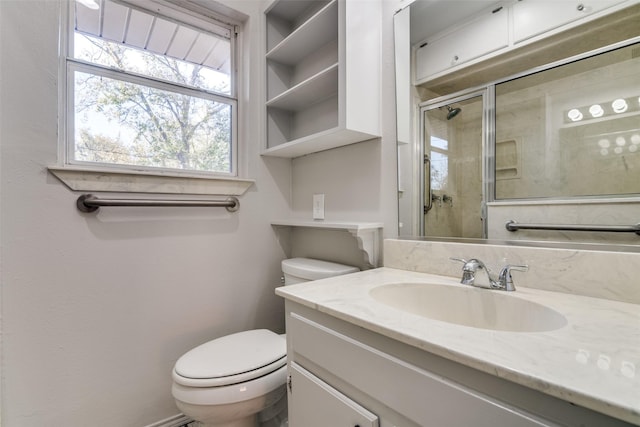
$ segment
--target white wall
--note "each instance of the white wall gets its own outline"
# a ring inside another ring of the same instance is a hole
[[[312,198],[315,193],[325,193],[325,220],[330,221],[355,221],[384,222],[384,237],[396,237],[398,232],[397,167],[394,52],[393,39],[393,16],[401,1],[393,0],[382,1],[382,66],[381,119],[382,138],[375,139],[294,159],[292,172],[293,190],[292,205],[294,217],[312,219]]]
[[[96,215],[84,215],[75,208],[75,194],[48,173],[46,167],[57,162],[58,0],[0,0],[0,84],[2,319],[2,423],[5,427],[90,426],[142,427],[178,413],[170,394],[170,376],[173,363],[184,351],[211,338],[256,326],[283,331],[283,303],[272,291],[279,283],[279,262],[285,255],[268,220],[289,215],[290,183],[290,160],[260,158],[261,137],[259,123],[261,89],[259,5],[257,1],[225,1],[250,17],[247,23],[251,79],[240,100],[248,119],[243,124],[245,158],[242,162],[248,177],[258,181],[241,200],[241,210],[233,215],[223,209],[187,208],[106,208]]]
[[[261,327],[283,330],[283,302],[272,293],[280,278],[279,261],[286,255],[268,221],[292,215],[310,217],[312,193],[327,193],[327,219],[385,222],[385,236],[395,237],[397,228],[395,126],[392,20],[395,1],[383,1],[383,82],[382,138],[293,160],[260,157],[259,152],[263,140],[261,106],[256,100],[263,99],[260,25],[261,4],[257,1],[225,0],[221,2],[249,16],[245,30],[250,48],[245,66],[251,78],[240,99],[247,117],[242,126],[246,155],[241,164],[256,183],[241,199],[241,211],[231,215],[222,209],[161,209],[111,208],[94,215],[81,214],[74,206],[77,196],[48,173],[46,167],[57,162],[58,0],[0,0],[0,123],[2,332],[2,424],[6,427],[80,426],[141,427],[178,413],[170,394],[170,371],[175,360],[188,349],[211,338],[248,328]]]

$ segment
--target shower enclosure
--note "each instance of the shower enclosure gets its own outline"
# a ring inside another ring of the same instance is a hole
[[[626,42],[491,83],[484,87],[437,97],[420,103],[418,111],[419,135],[417,139],[415,167],[421,169],[416,176],[418,207],[414,211],[419,220],[412,224],[422,237],[496,238],[510,232],[506,224],[513,220],[525,223],[637,224],[637,204],[640,197],[640,44],[636,38],[635,43]],[[636,236],[616,238],[625,242]]]
[[[488,166],[483,160],[487,155],[486,132],[482,131],[490,123],[485,117],[485,91],[481,91],[434,104],[422,105],[420,111],[420,122],[423,166],[421,180],[423,182],[421,195],[423,211],[422,221],[420,221],[420,235],[432,237],[455,237],[478,238],[485,237],[485,201],[489,182],[483,178]]]

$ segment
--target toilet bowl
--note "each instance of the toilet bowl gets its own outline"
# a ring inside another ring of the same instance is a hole
[[[199,427],[286,427],[287,408],[286,403],[286,337],[268,330],[258,329],[231,334],[205,343],[189,351],[179,358],[173,369],[172,395],[182,413],[199,422]],[[357,271],[357,268],[329,262],[304,258],[294,258],[282,262],[285,285],[335,276]]]

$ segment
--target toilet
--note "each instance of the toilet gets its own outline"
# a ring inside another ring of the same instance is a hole
[[[185,415],[199,422],[198,427],[283,427],[287,426],[286,385],[287,370],[286,363],[286,337],[265,329],[258,329],[236,333],[215,339],[190,350],[178,359],[173,370],[172,394],[178,407]],[[308,258],[294,258],[281,261],[285,286],[360,271],[355,267]]]

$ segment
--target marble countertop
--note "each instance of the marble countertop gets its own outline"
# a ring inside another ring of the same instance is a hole
[[[543,332],[515,332],[480,329],[433,320],[398,310],[374,300],[369,294],[372,289],[385,284],[427,282],[461,287],[458,278],[394,269],[384,267],[343,276],[278,288],[275,293],[283,297],[396,340],[457,362],[634,424],[640,425],[640,305],[521,287],[514,292],[478,290],[482,292],[499,292],[510,297],[526,299],[552,308],[566,317],[568,323],[559,329]]]

